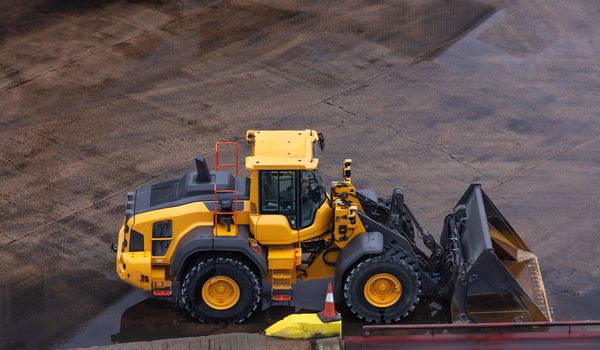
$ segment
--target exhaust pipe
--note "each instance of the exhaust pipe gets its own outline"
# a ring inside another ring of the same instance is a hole
[[[204,183],[212,181],[211,180],[211,175],[204,157],[200,155],[199,155],[195,157],[195,162],[197,170],[196,182],[200,183]]]

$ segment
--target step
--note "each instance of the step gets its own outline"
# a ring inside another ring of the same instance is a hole
[[[273,272],[272,274],[272,278],[275,279],[291,279],[292,275],[292,271],[288,271],[290,272]]]
[[[292,288],[291,283],[273,283],[272,285],[272,289],[277,290],[291,290]]]
[[[275,289],[274,286],[272,290],[271,299],[274,301],[290,301],[292,298],[292,292],[291,288],[287,289]]]

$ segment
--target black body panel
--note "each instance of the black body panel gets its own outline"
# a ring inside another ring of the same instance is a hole
[[[194,202],[214,200],[214,189],[215,181],[218,190],[236,190],[237,194],[237,201],[249,200],[250,184],[250,179],[245,177],[234,177],[228,172],[224,171],[210,172],[211,178],[210,182],[197,182],[197,172],[193,171],[187,173],[180,179],[167,181],[150,186],[144,187],[136,190],[136,196],[134,214],[160,209],[182,205]],[[218,199],[233,199],[234,195],[231,193],[222,193],[218,195]]]

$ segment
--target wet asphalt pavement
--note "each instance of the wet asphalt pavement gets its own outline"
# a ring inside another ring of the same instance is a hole
[[[35,348],[109,343],[154,338],[232,332],[256,332],[293,309],[280,306],[257,313],[249,324],[223,327],[193,324],[185,314],[129,288],[114,274],[114,257],[108,248],[124,215],[125,192],[133,187],[176,176],[193,167],[193,156],[204,153],[213,162],[214,141],[242,139],[245,129],[274,128],[315,128],[327,136],[327,149],[320,162],[325,179],[338,179],[343,158],[353,158],[353,180],[359,188],[371,188],[388,195],[395,186],[402,186],[411,205],[431,232],[438,233],[444,217],[471,182],[479,182],[539,258],[555,320],[600,319],[600,126],[600,4],[593,1],[353,1],[347,2],[243,1],[6,1],[0,6],[0,101],[0,317],[0,348]],[[443,321],[443,310],[431,320],[428,303],[423,303],[420,312],[407,322]],[[313,309],[320,292],[295,300],[297,308]],[[361,325],[347,316],[346,334],[355,332]]]

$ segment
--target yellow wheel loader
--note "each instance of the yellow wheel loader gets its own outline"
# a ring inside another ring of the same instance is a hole
[[[551,317],[537,259],[478,185],[471,185],[446,218],[439,243],[423,228],[408,206],[401,189],[394,189],[390,198],[378,197],[373,191],[356,189],[351,182],[351,160],[344,160],[342,181],[333,182],[328,190],[319,177],[317,152],[324,150],[325,138],[314,130],[286,131],[250,131],[245,136],[253,151],[244,161],[250,177],[238,176],[236,143],[217,144],[216,171],[209,171],[205,159],[198,155],[195,170],[179,178],[128,192],[125,219],[112,249],[116,252],[116,268],[120,279],[158,296],[174,296],[197,321],[216,323],[242,322],[254,312],[261,301],[261,291],[264,281],[271,283],[271,300],[286,302],[293,298],[293,286],[297,280],[333,279],[336,294],[359,319],[377,323],[399,321],[413,310],[423,294],[449,300],[454,322],[498,322],[549,321]],[[223,164],[219,158],[226,147],[235,147],[236,163]],[[417,245],[417,238],[421,239],[428,251],[421,250]]]

